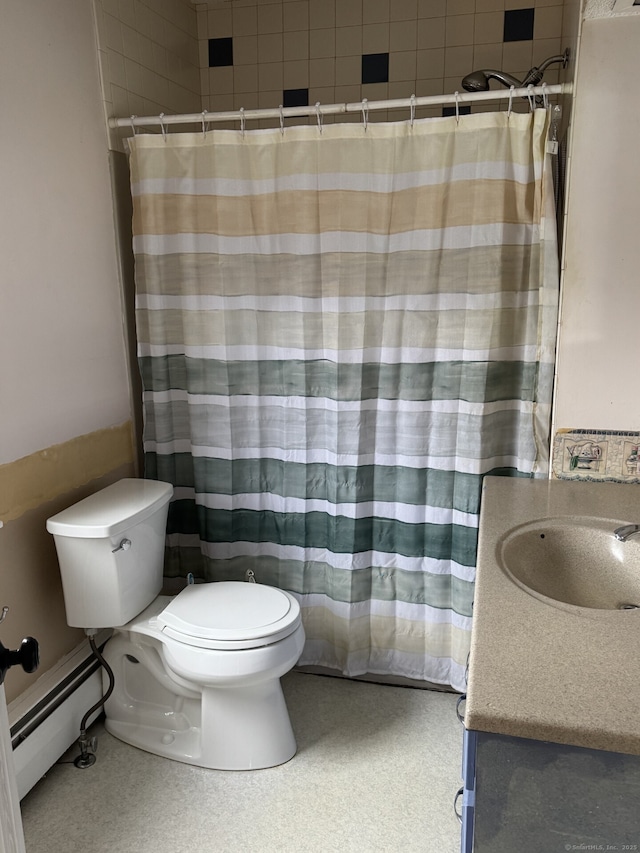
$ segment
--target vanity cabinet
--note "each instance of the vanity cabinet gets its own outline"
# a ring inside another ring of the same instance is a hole
[[[462,830],[461,853],[513,853],[518,850],[530,853],[552,853],[570,850],[640,851],[640,756],[616,753],[464,729]]]
[[[640,488],[637,484],[595,483],[496,477],[484,478],[472,627],[464,716],[457,713],[464,727],[463,787],[457,797],[457,811],[462,823],[461,853],[557,853],[586,850],[640,852],[640,609],[627,610],[623,602],[635,603],[640,591],[640,538],[621,543],[614,534],[617,528],[640,521]]]

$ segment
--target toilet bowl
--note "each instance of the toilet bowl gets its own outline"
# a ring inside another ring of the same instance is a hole
[[[54,535],[61,571],[68,623],[94,633],[98,627],[115,629],[102,654],[114,673],[114,689],[105,704],[106,728],[113,735],[134,746],[174,760],[219,770],[244,770],[266,768],[287,762],[296,752],[296,744],[279,679],[296,664],[305,640],[298,601],[288,592],[262,584],[228,581],[189,585],[174,597],[158,595],[162,582],[162,560],[167,509],[173,487],[156,481],[122,480],[47,520],[47,529]]]

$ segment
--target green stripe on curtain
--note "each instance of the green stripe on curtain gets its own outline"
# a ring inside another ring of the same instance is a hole
[[[547,115],[542,109],[529,114],[482,113],[452,118],[360,126],[351,123],[260,132],[210,131],[206,134],[139,135],[130,140],[139,353],[144,393],[146,474],[175,484],[169,516],[166,573],[174,578],[191,572],[207,582],[243,578],[250,567],[260,581],[290,590],[300,600],[307,640],[300,663],[326,666],[354,676],[369,672],[418,678],[464,690],[482,482],[485,475],[543,477],[547,470],[558,286],[553,199],[546,155]]]
[[[263,492],[284,496],[331,501],[336,503],[398,500],[403,503],[454,508],[461,512],[478,513],[483,475],[479,475],[433,469],[378,465],[338,466],[321,463],[302,464],[267,458],[227,460],[193,456],[185,453],[159,454],[148,452],[145,457],[145,471],[151,478],[170,482],[179,487],[194,487],[201,482],[209,494],[236,494]],[[498,476],[519,476],[516,469],[494,469],[488,474]]]
[[[329,364],[323,361],[220,361],[169,355],[161,357],[142,356],[140,362],[145,390],[156,391],[174,389],[187,390],[191,393],[227,396],[238,393],[254,396],[323,397],[346,401],[385,399],[398,399],[418,401],[461,399],[471,402],[484,403],[510,399],[533,400],[540,366],[519,361],[509,362],[453,362],[406,364]]]

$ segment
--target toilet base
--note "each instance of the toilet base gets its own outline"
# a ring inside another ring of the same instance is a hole
[[[279,678],[290,670],[299,656],[304,642],[304,631],[300,625],[293,635],[271,646],[239,652],[222,652],[222,663],[236,661],[234,675],[215,676],[209,673],[209,684],[196,683],[173,672],[167,664],[163,644],[152,637],[135,633],[117,632],[105,646],[104,656],[115,674],[115,689],[105,704],[105,728],[110,734],[131,745],[157,755],[189,764],[219,770],[249,770],[273,767],[289,761],[296,754],[296,743]],[[245,662],[264,661],[265,654],[272,662],[264,670],[247,667]]]
[[[245,688],[205,688],[202,695],[202,714],[207,722],[205,728],[191,725],[184,714],[178,713],[175,726],[157,725],[139,719],[135,721],[106,717],[105,728],[110,734],[131,745],[160,756],[185,763],[217,770],[246,770],[263,769],[286,763],[295,755],[297,747],[279,679]]]

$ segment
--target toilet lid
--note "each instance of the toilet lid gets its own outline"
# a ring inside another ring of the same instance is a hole
[[[297,601],[284,591],[266,585],[232,581],[189,585],[178,594],[157,617],[159,623],[169,635],[186,643],[200,645],[200,641],[218,641],[246,647],[262,644],[267,637],[272,642],[290,633],[300,621],[300,609]]]

